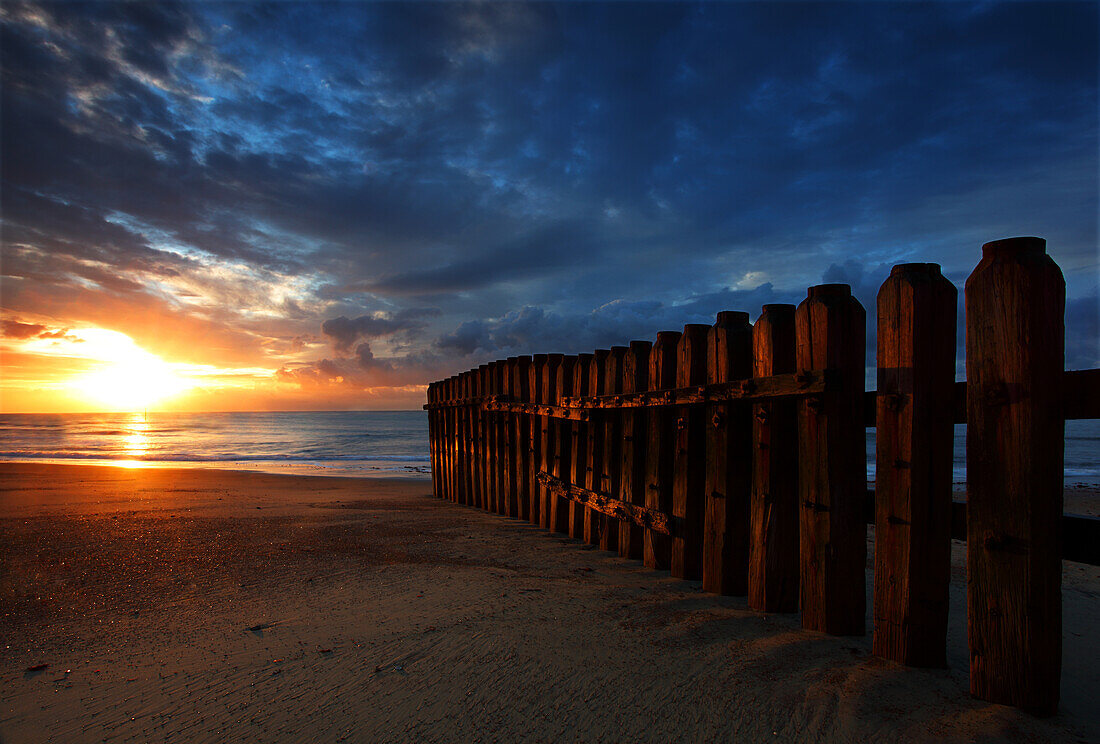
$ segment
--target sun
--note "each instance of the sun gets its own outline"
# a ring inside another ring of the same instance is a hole
[[[169,364],[137,346],[128,336],[108,331],[93,333],[84,331],[85,340],[95,345],[95,352],[100,361],[99,368],[72,379],[70,385],[81,397],[114,411],[134,411],[146,409],[156,403],[176,395],[191,387],[193,383],[177,374]]]

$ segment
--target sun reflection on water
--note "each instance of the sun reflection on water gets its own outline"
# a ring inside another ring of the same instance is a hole
[[[148,467],[148,463],[142,459],[148,454],[150,447],[150,441],[148,433],[150,427],[144,415],[135,413],[127,423],[127,434],[122,437],[123,450],[125,455],[132,459],[119,460],[116,464],[122,467],[133,468]]]

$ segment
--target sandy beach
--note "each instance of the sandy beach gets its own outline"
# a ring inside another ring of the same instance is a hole
[[[705,595],[697,582],[686,582],[523,523],[431,498],[429,481],[282,476],[224,471],[0,464],[0,630],[2,634],[0,738],[5,744],[28,742],[376,741],[972,741],[1083,742],[1100,740],[1098,645],[1100,568],[1064,563],[1064,657],[1060,714],[1047,719],[968,697],[964,545],[955,543],[948,670],[910,670],[870,655],[871,637],[837,638],[801,630],[797,615],[759,615],[743,599]]]

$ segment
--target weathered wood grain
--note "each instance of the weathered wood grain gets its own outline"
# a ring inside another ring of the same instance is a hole
[[[605,411],[603,424],[604,430],[599,491],[619,497],[621,486],[622,412],[618,410]],[[622,390],[622,378],[624,361],[629,348],[622,346],[612,346],[605,362],[605,394],[620,394]],[[619,539],[619,522],[613,517],[605,514],[598,519],[600,533],[599,542],[600,549],[617,552]]]
[[[720,403],[707,405],[704,520],[702,581],[705,591],[726,595],[743,596],[747,593],[750,509],[752,486],[752,411],[748,402],[742,401],[737,403]],[[708,331],[707,383],[712,384],[752,378],[752,330],[747,313],[726,311],[718,314],[716,322]]]
[[[671,514],[673,509],[673,488],[676,453],[676,418],[675,408],[650,408],[646,411],[647,429],[645,504],[651,510]],[[677,384],[677,348],[682,334],[677,331],[664,331],[658,333],[650,352],[648,386],[652,390],[672,388]],[[646,566],[652,569],[668,570],[671,560],[671,543],[667,536],[650,530],[645,530],[643,559]]]
[[[559,422],[546,416],[539,416],[543,433],[543,450],[545,461],[542,469],[548,472],[553,472],[553,466],[559,456],[557,431]],[[548,354],[546,369],[543,379],[543,385],[542,396],[547,403],[553,404],[556,400],[556,380],[563,357],[559,354]],[[543,528],[552,529],[552,524],[555,496],[547,489],[540,484],[540,524]]]
[[[796,309],[796,362],[799,368],[830,368],[839,370],[843,375],[839,389],[799,401],[800,568],[802,627],[838,635],[863,635],[865,628],[866,527],[861,507],[867,482],[865,440],[862,410],[864,391],[865,342],[865,311],[846,285],[828,284],[809,288],[808,297]]]
[[[971,694],[982,699],[1021,707],[1042,714],[1054,714],[1058,706],[1061,662],[1061,575],[1059,524],[1062,514],[1064,433],[1062,389],[1064,358],[1065,283],[1059,268],[1047,254],[1044,239],[1014,238],[985,244],[981,261],[966,281],[966,363],[968,387],[967,462],[968,488],[968,629]]]
[[[591,491],[598,491],[603,467],[604,419],[603,412],[595,412],[588,427],[587,448],[587,458],[585,472],[585,487]],[[589,366],[589,390],[594,394],[606,394],[606,364],[610,349],[598,349],[594,352],[592,362]],[[601,527],[603,519],[601,514],[586,506],[584,513],[584,541],[590,545],[599,546]]]
[[[528,439],[529,450],[528,465],[528,481],[530,485],[528,505],[528,518],[532,525],[539,525],[545,522],[543,513],[545,497],[545,490],[538,481],[536,476],[539,471],[549,469],[547,454],[544,450],[544,438],[546,427],[545,418],[530,414],[527,418],[529,430]],[[547,375],[547,354],[534,354],[529,369],[528,387],[531,392],[530,397],[531,402],[542,403],[546,400],[545,382]]]
[[[753,609],[766,612],[797,612],[799,599],[798,423],[796,399],[765,401],[754,406],[753,429],[754,449],[753,488],[751,505],[748,603]],[[786,304],[766,304],[753,329],[754,375],[765,376],[793,372],[796,368],[795,333],[795,306]]]
[[[706,479],[706,411],[697,406],[683,406],[677,409],[675,458],[673,485],[673,515],[683,520],[684,528],[671,541],[670,571],[673,577],[686,579],[701,578],[704,511]],[[705,385],[707,372],[707,340],[710,326],[699,324],[687,324],[677,346],[677,386]]]
[[[571,474],[572,426],[565,421],[548,419],[550,422],[549,431],[552,441],[553,455],[549,472],[560,481],[567,482]],[[575,356],[561,356],[553,370],[552,380],[548,376],[549,401],[555,403],[572,390]],[[569,501],[558,496],[551,495],[549,502],[550,508],[548,528],[556,532],[569,534]]]
[[[479,483],[477,494],[476,506],[482,509],[488,509],[490,471],[488,427],[491,415],[481,409],[477,420],[478,426],[478,450],[477,454]],[[490,376],[489,375],[489,364],[481,364],[477,370],[479,395],[483,398],[488,394]]]
[[[877,295],[877,365],[876,496],[873,651],[876,655],[913,666],[945,667],[950,555],[951,500],[954,432],[951,407],[943,403],[952,399],[954,383],[957,290],[935,264],[904,264],[895,266]]]
[[[526,414],[512,414],[514,456],[515,460],[516,504],[515,514],[509,515],[529,522],[531,493],[537,492],[537,483],[531,480],[530,431],[530,416]],[[513,371],[513,397],[521,402],[528,403],[532,402],[529,381],[531,362],[531,356],[517,356]]]
[[[577,419],[572,421],[571,430],[571,446],[572,484],[585,488],[587,481],[588,424]],[[590,368],[593,362],[593,354],[583,353],[578,355],[574,365],[573,388],[574,395],[586,395],[589,391],[589,378]],[[569,536],[577,539],[584,539],[584,505],[571,501],[569,507]]]
[[[540,472],[537,478],[561,498],[581,504],[602,514],[637,525],[641,528],[667,536],[675,534],[678,528],[678,521],[666,513],[616,499],[608,494],[593,491],[559,480],[544,472]]]
[[[622,413],[620,484],[620,500],[641,507],[645,506],[645,482],[647,437],[645,412],[638,410],[626,410]],[[622,393],[629,393],[648,388],[649,356],[652,344],[647,341],[631,341],[623,360],[622,373]],[[644,551],[644,532],[642,526],[636,523],[623,521],[619,527],[619,553],[622,558],[642,559]]]

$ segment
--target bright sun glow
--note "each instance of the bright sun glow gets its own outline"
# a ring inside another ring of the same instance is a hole
[[[73,379],[70,385],[84,397],[113,410],[141,410],[188,389],[193,383],[178,375],[171,366],[156,356],[140,348],[125,334],[99,329],[89,329],[78,333],[104,363],[101,368]]]

